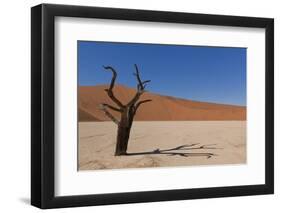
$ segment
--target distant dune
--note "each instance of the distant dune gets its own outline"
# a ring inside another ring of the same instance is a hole
[[[152,102],[145,103],[139,108],[134,120],[139,121],[181,121],[200,120],[204,121],[213,120],[246,120],[246,107],[211,103],[194,101],[150,93],[148,91],[142,95],[140,100],[147,99],[152,99]],[[79,121],[107,121],[109,120],[99,108],[99,104],[106,103],[116,106],[109,98],[104,90],[109,87],[106,85],[101,85],[99,86],[80,86],[78,90],[79,110]],[[135,89],[126,87],[121,85],[115,85],[114,92],[117,98],[123,103],[127,103],[134,95],[136,91]],[[112,111],[112,112],[118,118],[119,113]]]
[[[80,108],[79,109],[79,121],[101,121],[89,113],[84,110]]]

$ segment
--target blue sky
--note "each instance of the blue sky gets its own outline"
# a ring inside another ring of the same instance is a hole
[[[134,70],[134,64],[138,65],[142,80],[151,80],[146,89],[150,92],[193,100],[208,102],[231,104],[246,106],[246,48],[216,47],[177,45],[127,43],[103,42],[85,41],[78,41],[78,77],[80,86],[91,86],[110,83],[112,73],[104,71],[103,65],[114,67],[118,73],[116,84],[122,84],[131,87],[136,87],[136,80],[133,74]]]

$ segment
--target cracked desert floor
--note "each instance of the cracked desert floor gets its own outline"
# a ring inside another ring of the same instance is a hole
[[[246,163],[246,121],[147,121],[134,121],[132,128],[128,148],[129,155],[125,156],[114,156],[117,127],[113,122],[107,121],[103,122],[79,122],[78,163],[78,170],[116,169],[125,168],[167,167],[174,166],[218,165],[229,164],[242,164]]]

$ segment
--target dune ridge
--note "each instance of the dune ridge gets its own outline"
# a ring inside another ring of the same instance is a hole
[[[246,107],[222,104],[202,102],[155,94],[153,93],[147,92],[142,95],[141,100],[148,99],[152,99],[152,102],[145,103],[139,108],[135,118],[136,121],[190,121],[195,120],[200,121],[221,120],[246,120]],[[104,89],[108,88],[108,85],[99,85],[97,86],[82,86],[78,87],[78,97],[79,121],[107,121],[109,120],[99,108],[99,104],[106,103],[116,106],[107,95]],[[127,103],[135,94],[136,90],[122,85],[115,85],[114,92],[117,98],[123,103]],[[119,117],[119,113],[113,111],[112,114],[117,117]]]

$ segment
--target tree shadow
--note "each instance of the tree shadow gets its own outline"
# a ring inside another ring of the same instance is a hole
[[[141,155],[149,155],[153,154],[158,155],[179,156],[184,157],[205,157],[209,159],[210,158],[214,156],[216,156],[217,155],[211,152],[196,152],[194,153],[189,151],[196,150],[205,150],[218,149],[222,149],[220,148],[213,147],[217,144],[213,144],[201,145],[199,143],[195,143],[193,144],[189,144],[178,146],[174,148],[166,149],[159,149],[159,148],[152,151],[142,152],[128,153],[124,154],[128,156]]]

